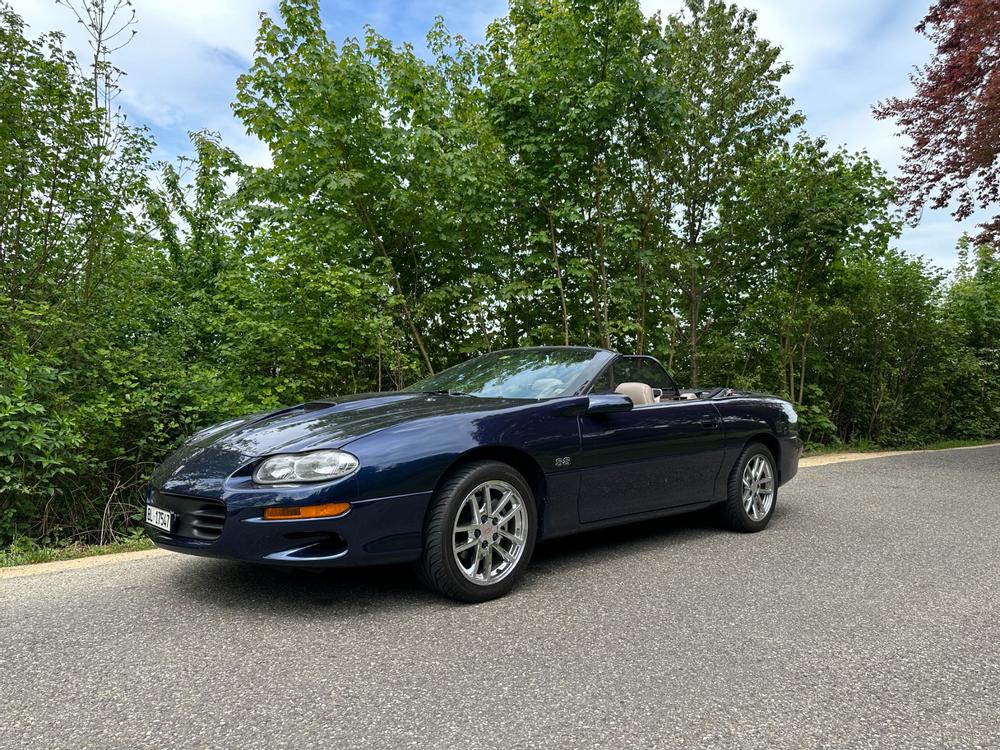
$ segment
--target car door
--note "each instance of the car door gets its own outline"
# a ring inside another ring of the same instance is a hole
[[[668,402],[633,409],[633,411],[581,417],[581,484],[579,506],[580,520],[584,523],[713,500],[716,480],[723,458],[724,446],[720,415],[712,402]]]
[[[721,415],[711,401],[671,401],[636,407],[626,412],[580,416],[581,449],[579,511],[581,523],[585,523],[715,500],[716,480],[725,454]],[[623,358],[611,366],[618,370],[596,389],[605,391],[628,378],[666,389],[676,387],[660,364],[651,358]]]

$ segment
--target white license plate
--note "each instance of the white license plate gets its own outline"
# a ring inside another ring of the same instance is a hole
[[[147,504],[145,517],[146,523],[169,533],[172,529],[172,525],[174,516],[172,512]]]

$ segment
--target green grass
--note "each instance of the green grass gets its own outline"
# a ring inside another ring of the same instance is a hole
[[[0,548],[0,567],[6,567],[71,559],[116,553],[149,549],[153,546],[149,540],[141,538],[101,545],[88,545],[76,543],[53,546],[42,545],[22,537],[7,547]]]
[[[978,440],[974,439],[960,440],[956,439],[935,441],[929,443],[886,446],[863,442],[851,444],[821,445],[808,445],[803,454],[809,456],[843,453],[856,453],[913,450],[935,450],[964,447],[972,447],[991,444],[1000,442],[1000,438],[989,440]]]
[[[990,440],[942,440],[914,447],[913,449],[926,450],[934,450],[963,447],[971,447],[983,445],[987,445],[1000,442],[1000,438]]]

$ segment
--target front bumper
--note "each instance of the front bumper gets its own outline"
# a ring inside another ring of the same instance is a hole
[[[423,521],[432,492],[423,492],[353,502],[348,513],[332,518],[264,521],[261,507],[242,501],[238,504],[225,503],[221,533],[216,539],[196,538],[196,534],[188,531],[191,526],[179,523],[171,534],[146,525],[147,536],[159,547],[181,553],[271,564],[322,567],[383,564],[413,561],[421,555]],[[156,499],[164,496],[150,489],[147,493],[146,504],[168,504]],[[198,503],[207,498],[185,498]]]

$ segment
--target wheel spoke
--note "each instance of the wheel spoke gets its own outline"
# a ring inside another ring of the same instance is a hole
[[[466,499],[469,506],[472,517],[472,524],[478,524],[480,519],[480,510],[475,496],[476,492],[472,492]]]
[[[455,526],[455,534],[466,533],[473,533],[478,528],[479,528],[478,524],[473,524],[469,525]]]
[[[754,521],[762,521],[770,511],[773,503],[775,478],[771,462],[763,454],[756,454],[745,465],[742,476],[742,494],[741,499],[747,516]]]
[[[503,526],[505,525],[518,514],[518,512],[521,508],[520,504],[515,504],[508,514],[503,517],[497,521],[497,526]]]
[[[496,551],[506,562],[511,563],[515,563],[515,558],[509,553],[501,547],[498,543],[494,543],[491,547],[491,550]]]
[[[518,545],[522,545],[524,542],[524,540],[507,531],[503,530],[498,530],[498,534],[503,538],[509,541],[514,544]]]
[[[471,568],[467,568],[466,571],[467,575],[474,578],[477,574],[479,563],[482,557],[482,547],[477,544],[475,548],[475,553],[473,557]]]
[[[514,494],[512,490],[504,492],[497,504],[494,507],[491,515],[498,515],[503,508],[509,503]]]
[[[488,581],[492,573],[493,555],[493,546],[491,545],[485,549],[485,560],[484,569],[483,574]]]
[[[478,539],[471,539],[466,542],[459,544],[455,545],[455,550],[456,554],[463,552],[481,543]]]

